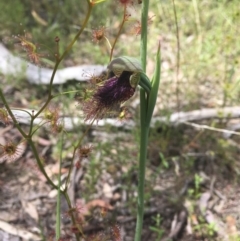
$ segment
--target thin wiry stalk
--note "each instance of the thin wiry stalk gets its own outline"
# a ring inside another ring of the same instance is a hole
[[[118,40],[124,25],[126,18],[126,6],[124,6],[124,10],[123,17],[121,24],[119,28],[119,30],[113,44],[111,48],[110,57],[110,61],[112,60],[113,54],[114,49],[117,42],[117,40]]]
[[[139,178],[138,189],[137,216],[137,220],[134,241],[141,241],[141,236],[143,223],[144,205],[144,192],[145,178],[145,174],[147,154],[147,146],[148,142],[149,126],[146,121],[147,109],[147,100],[145,91],[142,88],[140,91],[140,124],[141,128],[140,133],[140,145],[139,168]],[[142,66],[144,72],[146,71],[147,51],[147,30],[148,16],[149,0],[144,0],[142,3],[141,26],[141,45],[140,50]]]
[[[60,63],[66,56],[69,52],[73,46],[74,44],[82,33],[86,26],[90,17],[93,5],[92,5],[90,1],[87,0],[88,4],[88,9],[87,14],[83,23],[79,31],[76,35],[72,41],[67,47],[63,54],[58,58],[57,58],[53,72],[50,80],[49,87],[48,99],[47,100],[45,103],[36,114],[35,114],[33,119],[40,115],[40,114],[46,107],[49,103],[53,97],[52,95],[52,91],[53,81],[58,68]]]
[[[66,182],[64,192],[67,192],[67,190],[70,180],[70,176],[73,168],[74,160],[76,153],[77,150],[80,146],[82,142],[82,141],[92,126],[94,122],[95,119],[93,119],[93,120],[90,124],[86,130],[83,134],[78,141],[77,145],[74,148],[73,154],[72,157],[70,166],[67,178],[66,177]]]
[[[50,81],[49,85],[48,96],[47,100],[37,113],[31,116],[32,117],[28,134],[27,134],[23,131],[15,117],[12,112],[3,94],[3,92],[1,88],[0,89],[0,98],[3,101],[4,105],[12,119],[17,129],[28,142],[30,146],[37,161],[38,166],[42,173],[53,188],[58,189],[58,186],[54,184],[47,174],[41,161],[40,157],[32,139],[33,131],[33,124],[34,120],[38,117],[50,102],[51,100],[54,96],[52,96],[52,91],[53,81],[55,77],[56,72],[58,69],[59,65],[69,52],[74,44],[77,40],[85,28],[90,17],[92,8],[94,4],[88,0],[87,1],[88,5],[88,9],[86,17],[83,24],[82,24],[81,28],[72,41],[67,47],[63,54],[59,57],[59,54],[57,50],[57,52],[56,61]],[[73,207],[72,206],[69,197],[67,193],[63,191],[61,191],[61,192],[64,196],[68,204],[69,209]],[[75,219],[73,214],[70,214],[73,224],[73,225],[78,226]],[[79,233],[75,234],[77,240],[79,241],[80,239],[80,233],[82,234],[80,227],[79,229]],[[58,231],[58,237],[59,235],[59,229]]]
[[[203,41],[202,30],[200,16],[198,2],[198,0],[192,0],[192,2],[195,14],[195,20],[197,29],[198,39],[198,47],[197,52],[199,56],[200,56],[200,55],[202,51],[202,45]]]

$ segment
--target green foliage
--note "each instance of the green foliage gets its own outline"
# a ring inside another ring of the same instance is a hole
[[[12,36],[12,34],[17,34],[15,29],[19,29],[20,24],[24,26],[26,25],[27,21],[25,17],[26,10],[30,8],[27,7],[27,9],[25,8],[24,1],[13,0],[7,4],[3,1],[0,2],[0,7],[1,11],[0,18],[0,34],[1,38],[8,37]]]
[[[205,223],[197,225],[194,227],[195,230],[199,232],[203,235],[205,235],[210,238],[213,238],[216,234],[216,225],[214,223],[210,223],[208,224]]]
[[[160,152],[159,154],[163,167],[167,169],[169,168],[169,163],[168,162],[162,153]]]
[[[28,0],[17,1],[19,0],[14,0],[7,3],[1,2],[0,5],[1,10],[0,23],[0,37],[9,48],[13,49],[13,43],[16,41],[11,37],[14,35],[20,35],[22,36],[29,35],[31,41],[39,45],[42,51],[46,53],[50,51],[55,52],[55,44],[54,39],[57,35],[60,39],[60,52],[62,52],[66,46],[79,30],[83,22],[87,9],[86,1],[73,0],[55,1],[44,0],[36,1],[32,1],[30,5]],[[84,36],[88,39],[86,42],[86,48],[81,48],[81,55],[79,51],[79,45],[76,49],[74,46],[74,58],[80,63],[84,63],[83,58],[78,58],[86,54],[93,58],[97,56],[90,56],[93,52],[92,47],[94,45],[88,46],[88,43],[91,42],[91,28],[99,27],[105,25],[109,11],[110,14],[109,4],[110,5],[109,1],[104,1],[95,8],[91,16],[89,26],[91,27],[85,29]],[[99,59],[99,63],[106,64],[107,57],[103,58],[103,53],[97,49],[96,54],[100,53],[98,59]]]
[[[154,226],[151,226],[149,227],[150,229],[151,230],[157,234],[157,236],[155,240],[155,241],[159,241],[161,240],[164,233],[164,230],[160,227],[162,220],[161,216],[159,215],[161,214],[157,214],[154,218],[153,216],[152,219],[155,223]]]
[[[194,188],[189,188],[188,191],[189,196],[195,198],[196,200],[200,198],[201,194],[200,186],[203,180],[203,178],[197,174],[195,174],[194,177]]]

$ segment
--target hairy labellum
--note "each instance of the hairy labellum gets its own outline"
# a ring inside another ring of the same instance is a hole
[[[123,71],[120,76],[116,76],[111,72],[109,76],[110,78],[104,81],[101,85],[97,87],[95,92],[90,100],[86,102],[84,106],[83,105],[83,110],[86,114],[86,120],[97,119],[102,119],[105,114],[113,109],[118,105],[126,101],[134,95],[135,88],[131,86],[130,81],[130,77],[133,73],[128,71]]]
[[[108,108],[116,104],[121,103],[127,100],[132,97],[136,89],[132,87],[129,80],[132,73],[127,71],[124,71],[119,77],[115,76],[107,80],[106,81],[103,86],[99,87],[97,91],[92,98],[96,99],[99,104],[103,107]]]

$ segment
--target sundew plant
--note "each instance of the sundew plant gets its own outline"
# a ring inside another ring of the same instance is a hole
[[[10,106],[6,99],[2,88],[0,88],[0,98],[3,103],[4,107],[0,109],[0,120],[7,125],[13,125],[17,128],[23,138],[17,143],[13,141],[0,146],[2,154],[1,159],[10,159],[14,162],[22,153],[22,147],[28,145],[31,149],[36,160],[37,166],[48,182],[50,186],[58,191],[55,240],[66,240],[61,232],[60,221],[61,217],[60,212],[60,194],[63,195],[67,203],[72,224],[71,232],[75,236],[76,240],[108,240],[109,237],[99,236],[93,236],[89,239],[83,232],[82,225],[76,214],[82,209],[70,201],[68,191],[71,175],[74,165],[78,165],[81,169],[81,160],[87,157],[92,150],[91,146],[83,145],[83,141],[92,124],[112,113],[119,115],[124,119],[124,112],[116,113],[120,106],[131,98],[138,89],[140,89],[140,116],[139,116],[140,128],[138,180],[137,218],[135,236],[135,241],[141,241],[141,236],[143,223],[144,203],[144,182],[149,130],[151,120],[157,97],[160,79],[160,44],[156,41],[156,50],[155,71],[151,77],[146,75],[147,56],[148,28],[150,18],[148,12],[149,0],[140,1],[128,0],[115,0],[115,4],[122,9],[122,21],[120,22],[118,31],[112,43],[107,37],[105,31],[105,27],[93,30],[92,37],[94,42],[105,41],[109,49],[109,61],[106,72],[100,76],[93,77],[90,81],[90,87],[86,89],[76,109],[81,109],[84,114],[84,121],[89,125],[85,133],[80,137],[76,143],[71,143],[74,147],[66,181],[62,184],[59,173],[58,184],[55,184],[48,175],[44,167],[44,163],[38,151],[33,137],[39,129],[46,125],[54,134],[59,136],[60,146],[67,136],[63,121],[60,117],[60,110],[50,105],[52,100],[66,93],[53,94],[53,81],[61,63],[66,57],[79,37],[88,26],[88,22],[94,8],[96,8],[106,0],[85,0],[87,4],[87,8],[84,21],[79,24],[81,26],[76,35],[63,51],[60,50],[61,39],[57,36],[54,38],[56,49],[52,56],[55,62],[51,77],[49,80],[47,97],[43,105],[36,111],[31,112],[24,110],[29,116],[30,120],[30,124],[27,131],[21,126],[13,112],[14,108]],[[125,23],[131,19],[129,8],[141,8],[141,17],[138,21],[136,34],[141,36],[140,41],[140,55],[132,56],[116,56],[114,51],[117,44],[121,44],[119,38],[122,32]],[[23,37],[17,39],[19,39],[21,45],[30,61],[37,65],[41,62],[41,56],[36,45],[32,42]],[[117,225],[113,225],[111,230],[111,239],[116,241],[122,240],[120,230]],[[34,123],[37,117],[42,117],[42,123],[37,125]],[[60,156],[59,169],[64,160]]]

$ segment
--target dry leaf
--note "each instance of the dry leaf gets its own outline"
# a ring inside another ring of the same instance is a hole
[[[17,229],[15,224],[14,226],[7,223],[1,220],[0,221],[0,229],[10,234],[15,235],[19,237],[23,238],[23,240],[31,240],[38,241],[42,240],[41,237],[38,236],[23,229],[18,228]]]
[[[37,210],[35,206],[30,202],[28,202],[23,200],[21,201],[24,211],[31,216],[34,220],[38,221],[39,218]]]
[[[106,197],[111,199],[113,196],[112,189],[110,185],[108,183],[104,183],[103,188],[103,193],[105,196]]]
[[[113,208],[113,206],[112,206],[107,202],[100,199],[97,199],[93,200],[89,202],[84,206],[89,210],[95,207],[99,207],[109,209],[107,210],[112,210]]]

